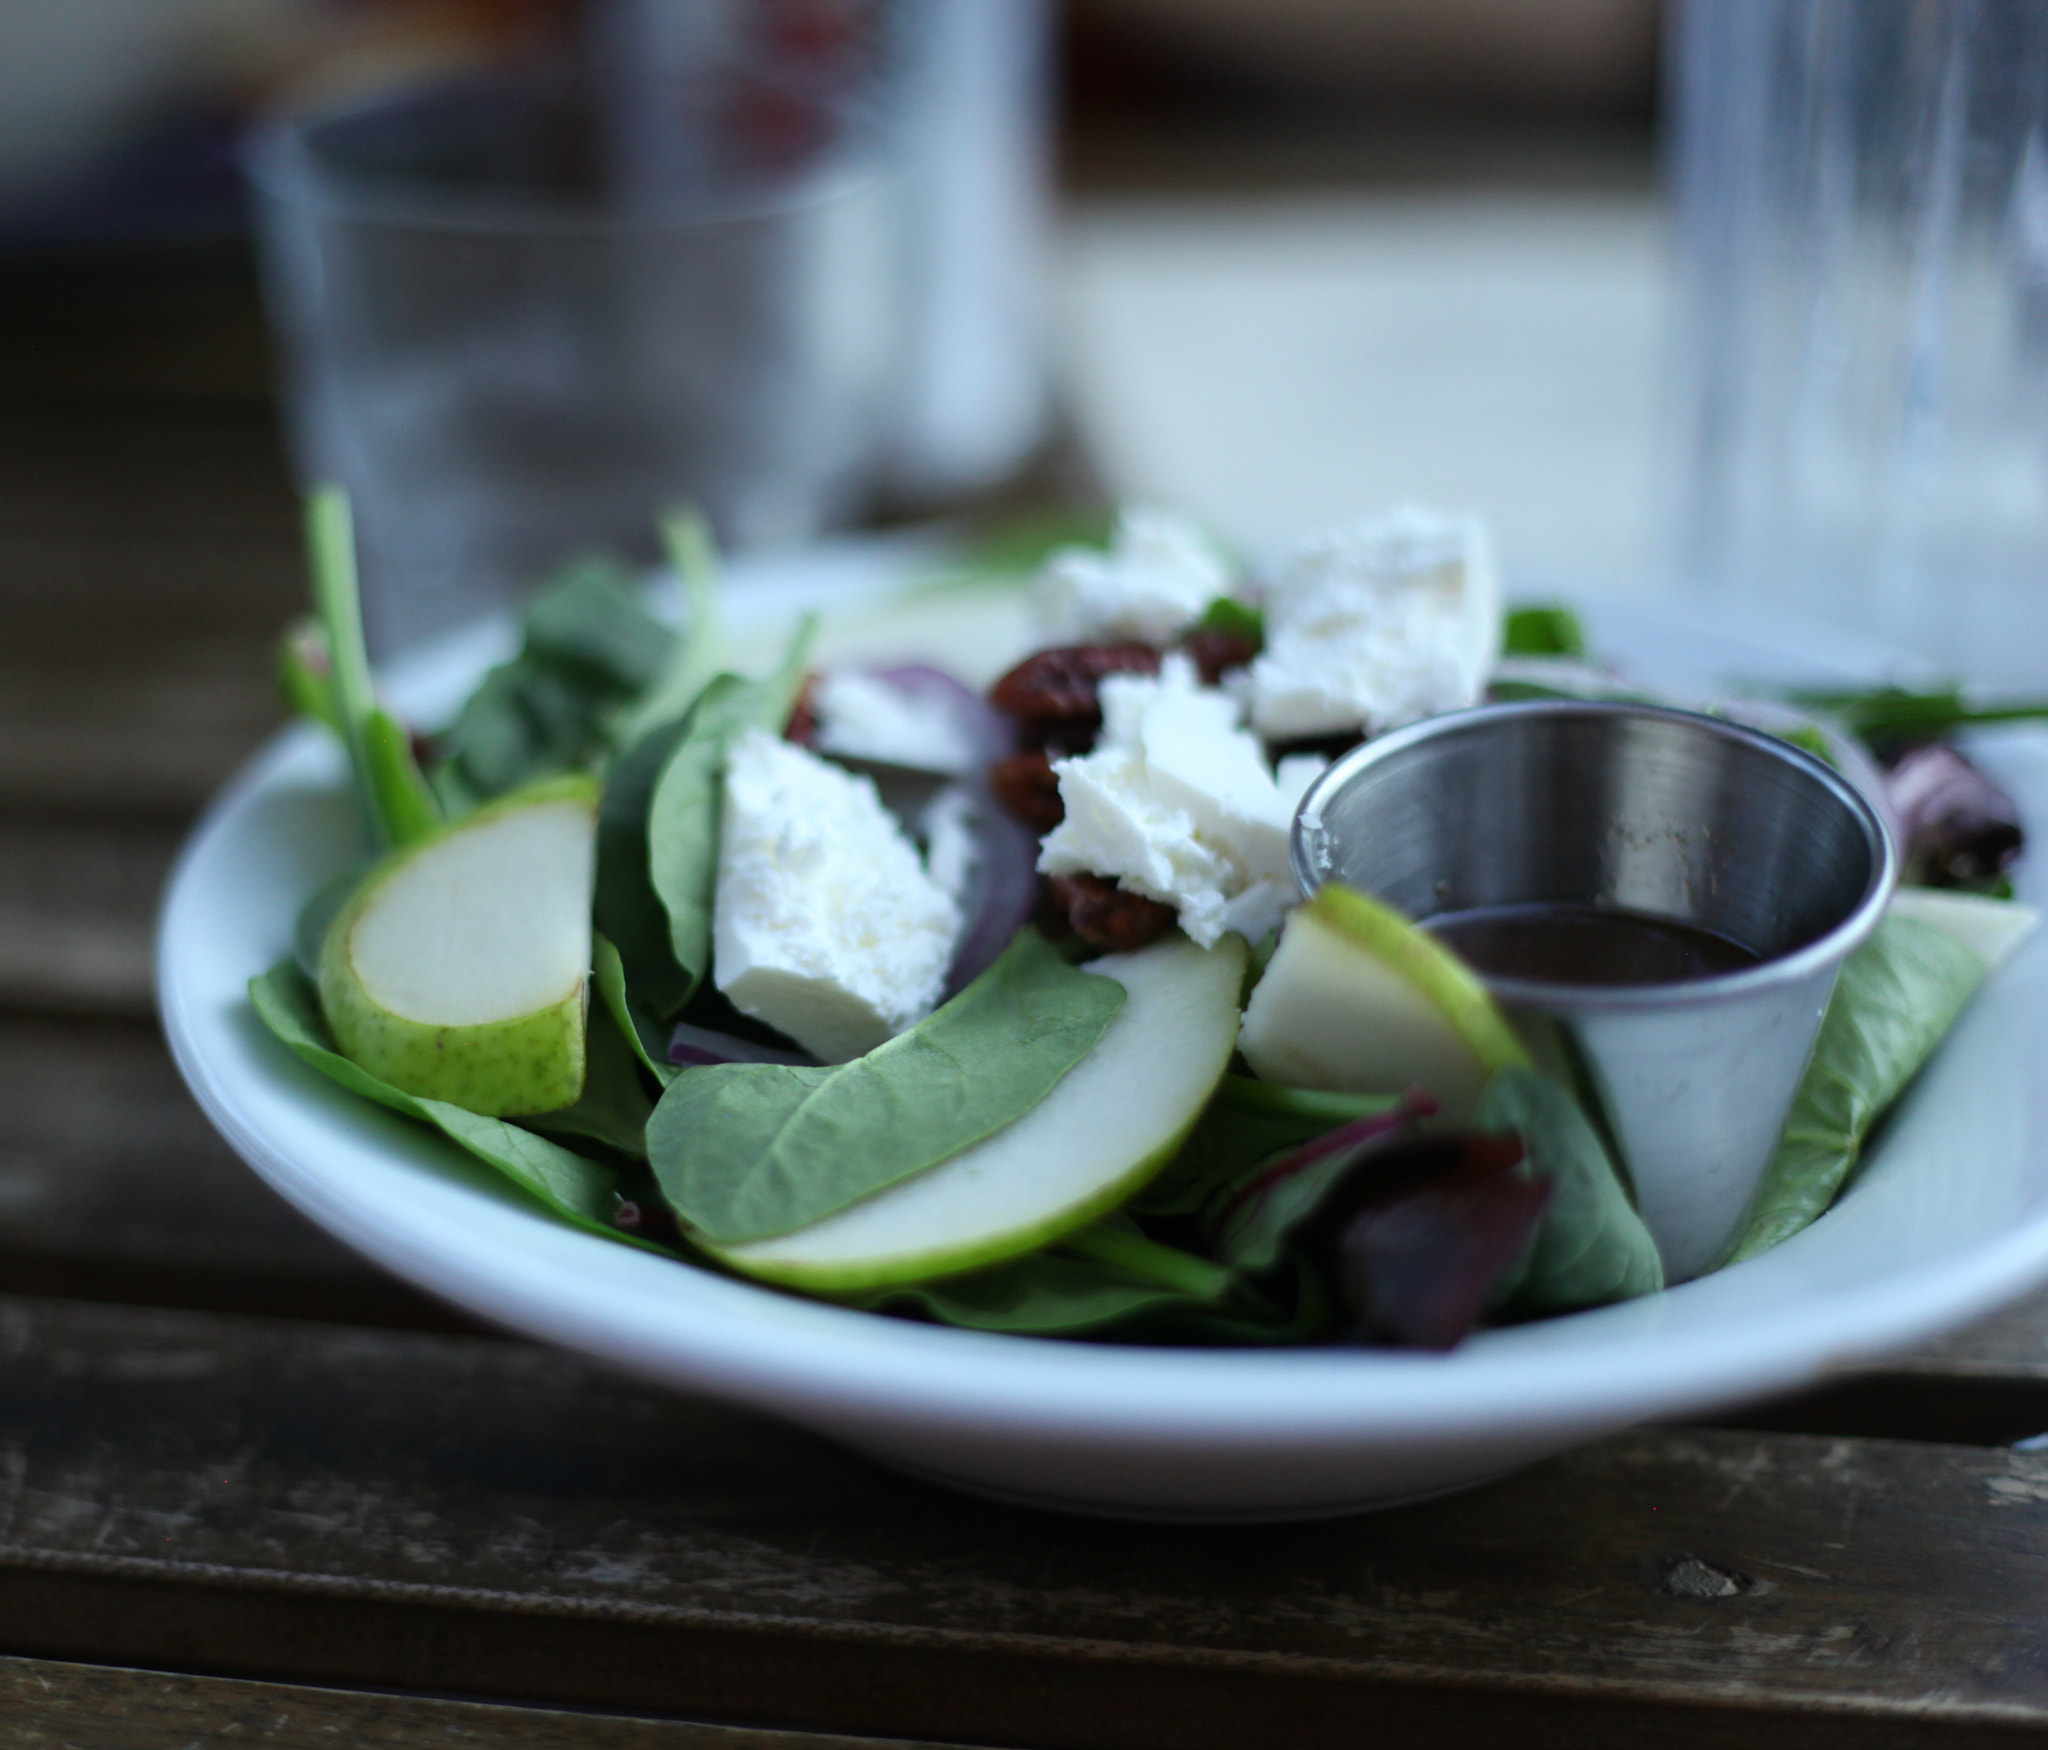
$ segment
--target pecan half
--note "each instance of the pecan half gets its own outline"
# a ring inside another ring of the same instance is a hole
[[[1009,755],[992,763],[987,778],[992,793],[1008,813],[1041,836],[1053,830],[1064,818],[1064,806],[1052,766],[1052,755],[1044,748],[1032,748]]]
[[[1099,688],[1102,678],[1113,673],[1157,674],[1162,654],[1152,645],[1134,643],[1056,647],[1031,654],[996,681],[988,695],[995,707],[1019,721],[1025,740],[1040,743],[1057,738],[1071,745],[1087,746],[1101,722]]]
[[[815,671],[804,675],[784,731],[784,738],[793,743],[808,747],[814,744],[819,728],[815,699],[818,677]]]
[[[1087,944],[1108,951],[1123,951],[1138,948],[1160,937],[1177,922],[1175,909],[1145,896],[1120,890],[1112,880],[1092,873],[1049,877],[1054,902],[1065,910],[1070,927]]]
[[[1180,646],[1193,661],[1204,684],[1215,686],[1226,672],[1248,665],[1259,653],[1259,647],[1249,639],[1227,631],[1207,629],[1190,632]]]

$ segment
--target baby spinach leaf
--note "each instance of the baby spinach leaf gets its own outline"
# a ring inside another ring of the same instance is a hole
[[[696,981],[680,969],[671,950],[668,917],[650,879],[648,810],[663,769],[687,730],[686,720],[658,726],[632,745],[610,770],[600,804],[593,914],[597,928],[611,942],[622,964],[624,988],[657,1019],[671,1019],[686,1004]]]
[[[618,1202],[612,1170],[503,1119],[478,1115],[447,1103],[407,1094],[376,1078],[334,1050],[313,986],[288,959],[249,983],[254,1008],[269,1029],[301,1059],[352,1092],[439,1129],[460,1146],[495,1169],[553,1213],[576,1226],[609,1239],[657,1251],[667,1250],[621,1233],[610,1221]]]
[[[538,594],[524,613],[522,650],[512,660],[489,671],[463,706],[446,734],[444,767],[463,794],[489,800],[547,775],[584,768],[610,744],[610,717],[659,673],[677,636],[642,607],[627,569],[615,561],[592,557],[573,564]]]
[[[662,672],[679,636],[641,603],[634,570],[611,556],[587,556],[571,563],[531,601],[522,618],[525,654],[560,670],[580,673],[612,694],[638,695]]]
[[[1533,1316],[1608,1303],[1657,1291],[1664,1286],[1660,1256],[1595,1128],[1567,1089],[1528,1067],[1514,1066],[1499,1071],[1484,1091],[1473,1121],[1481,1131],[1518,1133],[1525,1149],[1524,1175],[1551,1184],[1551,1194],[1531,1247],[1511,1280],[1498,1289],[1500,1309],[1512,1316]]]
[[[661,522],[662,539],[683,594],[685,636],[671,647],[663,666],[623,715],[618,730],[621,745],[630,745],[659,725],[680,719],[724,663],[725,639],[718,592],[718,559],[709,524],[702,514],[692,509],[673,512]]]
[[[1781,1140],[1724,1261],[1752,1258],[1802,1229],[1825,1212],[1853,1171],[1872,1128],[1926,1061],[1988,974],[1984,961],[1941,931],[1916,919],[1887,915],[1873,935],[1844,965]]]
[[[521,1126],[551,1136],[588,1139],[633,1157],[645,1158],[645,1125],[655,1103],[642,1079],[640,1060],[632,1043],[605,1003],[592,1004],[586,1032],[586,1069],[582,1095],[570,1106],[516,1120]]]
[[[1506,613],[1503,629],[1503,654],[1509,656],[1582,656],[1587,648],[1582,626],[1574,613],[1563,605],[1548,604],[1514,607]]]
[[[1174,1285],[1089,1249],[1095,1228],[1056,1246],[978,1271],[921,1284],[874,1290],[842,1298],[842,1304],[959,1327],[1019,1335],[1190,1345],[1277,1345],[1307,1342],[1324,1333],[1331,1320],[1332,1306],[1319,1278],[1304,1266],[1254,1290],[1227,1275],[1209,1291]]]
[[[634,1000],[627,987],[625,969],[617,948],[599,932],[593,935],[593,979],[601,1001],[640,1064],[664,1086],[680,1071],[665,1058],[671,1029],[654,1018]]]
[[[1228,595],[1215,597],[1189,629],[1191,633],[1219,633],[1242,641],[1256,651],[1264,647],[1264,621],[1261,609]]]
[[[799,693],[815,621],[805,621],[775,674],[756,680],[721,674],[706,686],[685,721],[685,727],[655,785],[646,816],[649,878],[668,918],[670,954],[685,983],[684,1000],[709,969],[716,872],[727,751],[732,741],[748,728],[781,731]]]
[[[1137,1194],[1130,1207],[1146,1217],[1194,1215],[1207,1206],[1221,1186],[1242,1176],[1247,1170],[1355,1120],[1397,1110],[1400,1097],[1293,1088],[1244,1076],[1226,1075],[1173,1162]]]
[[[647,1127],[650,1160],[664,1193],[684,1226],[715,1244],[732,1244],[794,1231],[947,1160],[1025,1114],[1094,1047],[1125,1000],[1120,984],[1070,967],[1035,931],[1026,929],[988,970],[923,1022],[853,1062],[823,1068],[731,1063],[687,1069],[670,1084]]]

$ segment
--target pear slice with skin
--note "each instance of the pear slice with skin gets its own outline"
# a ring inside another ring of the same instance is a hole
[[[322,1010],[344,1055],[394,1088],[492,1117],[551,1111],[576,1101],[583,1085],[598,786],[585,776],[546,780],[482,808],[386,857],[373,868],[330,926],[322,943],[318,982]]]
[[[1449,949],[1397,912],[1355,890],[1331,883],[1293,913],[1246,1010],[1239,1046],[1257,1076],[1287,1085],[1361,1093],[1397,1093],[1417,1085],[1434,1097],[1447,1122],[1466,1123],[1487,1081],[1501,1068],[1528,1063],[1527,1054],[1477,975]]]
[[[1177,935],[1137,951],[1100,958],[1082,967],[1124,984],[1127,999],[1096,1046],[1030,1111],[1000,1132],[941,1164],[793,1233],[722,1248],[716,1254],[735,1269],[762,1279],[827,1293],[921,1281],[995,1263],[1048,1244],[1118,1206],[1173,1157],[1228,1065],[1235,1040],[1246,948],[1235,934],[1206,950]]]
[[[1938,930],[1974,954],[1993,972],[1999,970],[2038,927],[2041,913],[2024,903],[1987,897],[1959,891],[1901,886],[1895,892],[1889,907],[1890,915],[1914,919]]]

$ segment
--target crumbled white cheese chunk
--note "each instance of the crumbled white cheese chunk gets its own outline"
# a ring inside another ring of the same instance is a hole
[[[1312,762],[1289,762],[1291,791],[1283,791],[1266,765],[1258,740],[1240,726],[1240,707],[1222,691],[1200,686],[1186,657],[1168,654],[1158,678],[1112,675],[1100,687],[1105,726],[1094,752],[1054,764],[1066,817],[1044,841],[1038,867],[1049,874],[1093,873],[1115,878],[1120,887],[1177,907],[1181,928],[1204,948],[1232,929],[1256,942],[1275,926],[1295,895],[1287,855],[1294,799],[1313,775]]]
[[[1231,593],[1231,573],[1216,548],[1195,524],[1171,512],[1134,507],[1121,513],[1110,550],[1063,548],[1050,558],[1033,587],[1034,608],[1046,642],[1057,645],[1135,640],[1162,645],[1170,643],[1217,598]]]
[[[1477,702],[1500,650],[1501,597],[1482,524],[1472,518],[1452,518],[1408,507],[1328,533],[1301,545],[1274,573],[1264,599],[1265,646],[1241,681],[1253,724],[1269,740],[1363,729],[1369,734]]]
[[[964,905],[968,886],[980,863],[983,852],[977,823],[978,806],[974,793],[966,785],[950,784],[939,790],[918,814],[916,828],[925,845],[925,864],[933,882],[957,903]]]
[[[960,924],[959,906],[929,876],[916,850],[880,801],[873,783],[763,730],[737,737],[728,756],[714,912],[714,974],[718,986],[741,1011],[769,1023],[829,1064],[859,1056],[928,1014],[940,994]]]
[[[812,689],[811,704],[818,726],[813,742],[819,751],[841,757],[957,776],[966,774],[977,764],[976,740],[958,705],[939,691],[901,686],[868,671],[842,668],[821,674]]]

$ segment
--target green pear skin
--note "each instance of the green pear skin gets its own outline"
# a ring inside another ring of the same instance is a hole
[[[597,785],[585,777],[546,780],[486,806],[393,853],[374,867],[331,924],[321,946],[318,985],[323,1012],[343,1054],[393,1087],[492,1117],[551,1111],[574,1102],[583,1087]]]
[[[1397,1093],[1418,1085],[1434,1096],[1447,1120],[1467,1119],[1486,1081],[1501,1067],[1527,1062],[1526,1053],[1477,975],[1440,942],[1390,908],[1352,889],[1331,883],[1290,916],[1271,961],[1248,1003],[1238,1046],[1260,1078],[1301,1087],[1368,1093]]]
[[[928,1280],[1002,1261],[1050,1243],[1117,1207],[1174,1157],[1229,1064],[1247,950],[1240,936],[1227,935],[1207,951],[1177,934],[1147,947],[1090,961],[1082,969],[1117,978],[1128,991],[1125,1005],[1096,1046],[1038,1105],[1004,1130],[938,1166],[792,1234],[735,1245],[719,1252],[726,1264],[758,1278],[826,1293]]]

